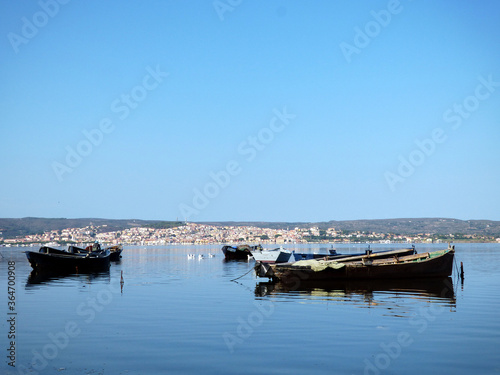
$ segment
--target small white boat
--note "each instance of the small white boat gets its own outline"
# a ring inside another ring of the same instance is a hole
[[[279,248],[268,250],[261,249],[257,249],[252,251],[252,255],[256,262],[269,263],[283,263],[289,261],[292,254],[292,251],[287,250],[280,246]]]

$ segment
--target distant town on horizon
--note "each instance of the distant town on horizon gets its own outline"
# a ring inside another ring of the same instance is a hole
[[[464,242],[500,242],[500,222],[487,220],[471,220],[465,221],[456,219],[422,218],[336,221],[312,223],[230,222],[193,222],[142,220],[20,218],[22,219],[0,219],[0,246],[35,246],[45,244],[61,245],[99,241],[104,244],[120,243],[124,245],[156,245],[189,244],[199,245],[234,243],[287,244],[316,243],[419,243]]]

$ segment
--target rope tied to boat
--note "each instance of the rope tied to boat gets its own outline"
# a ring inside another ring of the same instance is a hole
[[[239,279],[245,276],[249,273],[254,270],[253,267],[249,270],[249,271],[242,275],[234,279],[233,279],[229,281],[234,281]]]

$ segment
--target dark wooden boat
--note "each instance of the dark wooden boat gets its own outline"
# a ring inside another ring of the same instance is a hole
[[[252,255],[252,251],[262,249],[261,245],[253,246],[246,245],[232,246],[226,245],[222,247],[222,251],[224,254],[226,260],[245,260],[249,259]]]
[[[123,250],[123,246],[121,245],[114,245],[107,248],[110,252],[110,260],[113,261],[119,261],[121,257],[121,254]]]
[[[256,264],[255,269],[257,276],[269,278],[275,280],[288,281],[293,280],[299,284],[302,280],[312,281],[323,280],[359,280],[392,279],[424,278],[435,277],[447,277],[452,274],[454,254],[454,246],[444,250],[410,255],[379,258],[374,258],[372,254],[363,256],[359,259],[344,258],[331,260],[310,260],[280,264]]]
[[[44,246],[38,252],[28,251],[25,252],[29,262],[33,269],[58,272],[69,272],[80,273],[106,271],[110,266],[110,254],[109,250],[99,250],[83,253],[73,253]]]

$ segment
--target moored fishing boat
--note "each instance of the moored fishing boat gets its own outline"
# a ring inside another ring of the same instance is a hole
[[[400,256],[396,255],[382,258],[372,256],[377,254],[369,254],[359,257],[349,257],[330,260],[310,260],[279,264],[268,264],[260,263],[256,264],[255,269],[257,276],[269,278],[282,281],[293,280],[299,281],[304,280],[310,281],[321,280],[376,279],[397,279],[439,277],[446,277],[451,275],[455,250],[453,246],[445,250]]]
[[[110,251],[110,260],[113,261],[119,261],[121,257],[121,254],[123,250],[123,246],[121,244],[119,245],[114,245],[106,248]]]
[[[28,260],[33,269],[55,272],[96,272],[108,270],[110,266],[110,251],[106,249],[93,251],[85,253],[72,253],[43,246],[38,252],[28,251],[25,252]]]
[[[226,245],[222,247],[222,251],[224,254],[226,260],[245,260],[249,259],[252,255],[252,251],[263,248],[260,245],[252,246],[244,244],[246,245],[232,246]]]

